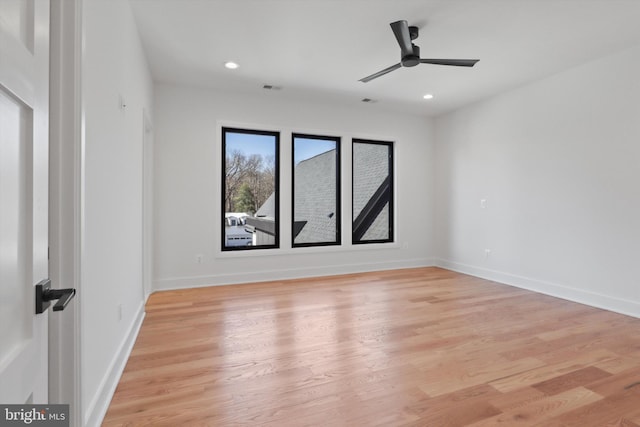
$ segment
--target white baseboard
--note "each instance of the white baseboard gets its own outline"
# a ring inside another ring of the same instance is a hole
[[[103,420],[132,350],[141,327],[145,314],[144,307],[144,303],[141,303],[137,310],[132,323],[124,339],[120,345],[107,371],[102,380],[95,396],[88,406],[84,416],[84,426],[100,426]]]
[[[526,277],[513,274],[460,263],[443,259],[437,258],[433,261],[435,266],[520,288],[555,297],[630,316],[640,318],[640,302],[627,300],[580,289],[569,286]]]
[[[190,277],[169,278],[153,281],[153,291],[180,289],[189,288],[258,282],[301,278],[326,276],[364,272],[434,266],[434,258],[420,258],[386,262],[350,264],[273,270],[253,271],[214,275]]]

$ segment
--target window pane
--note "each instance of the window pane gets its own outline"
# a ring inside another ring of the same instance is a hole
[[[353,140],[353,243],[393,242],[393,175],[392,142]]]
[[[309,246],[339,244],[340,240],[339,165],[340,165],[339,138],[293,134],[293,224],[292,232],[293,240],[293,246]]]
[[[224,163],[223,174],[223,235],[222,250],[232,250],[263,248],[275,248],[279,246],[278,189],[278,165],[279,133],[238,129],[223,128],[223,142],[222,146]]]

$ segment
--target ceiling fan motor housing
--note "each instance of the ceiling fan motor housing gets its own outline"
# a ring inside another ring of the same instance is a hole
[[[418,37],[419,33],[419,28],[416,26],[408,26],[410,38],[411,40],[415,40]]]
[[[402,66],[407,67],[412,67],[418,65],[420,62],[420,48],[414,44],[412,44],[413,52],[412,54],[408,55],[405,56],[401,58],[401,62]]]

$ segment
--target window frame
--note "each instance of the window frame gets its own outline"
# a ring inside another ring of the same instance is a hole
[[[342,244],[342,235],[341,228],[342,224],[341,205],[341,137],[337,136],[329,136],[294,132],[291,135],[291,221],[291,244],[292,248],[328,246],[338,246]],[[335,241],[321,242],[295,243],[296,232],[295,211],[295,138],[323,140],[335,142],[336,157],[335,176],[336,183],[335,187],[336,191],[335,197],[336,197],[335,213],[336,221],[336,236]]]
[[[394,184],[395,179],[394,162],[394,141],[386,141],[352,138],[351,178],[352,190],[352,210],[351,214],[352,228],[351,245],[361,245],[381,243],[395,243],[394,236],[395,199]],[[385,190],[389,192],[388,201],[389,208],[387,231],[388,229],[388,238],[383,239],[365,240],[361,240],[368,229],[363,231],[361,230],[362,224],[358,225],[357,222],[363,223],[362,214],[362,210],[356,219],[354,208],[355,194],[355,155],[354,153],[356,144],[369,144],[386,146],[388,149],[388,177],[389,181]]]
[[[272,131],[232,127],[222,126],[221,131],[221,208],[221,237],[220,244],[221,252],[227,252],[248,251],[268,249],[280,249],[280,224],[281,220],[280,211],[280,131]],[[274,210],[275,214],[274,229],[274,244],[254,246],[226,246],[226,231],[225,227],[226,221],[225,211],[226,207],[226,163],[227,133],[231,133],[255,135],[270,136],[275,137],[274,158]]]

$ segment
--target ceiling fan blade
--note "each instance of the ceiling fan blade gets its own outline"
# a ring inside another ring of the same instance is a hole
[[[402,67],[401,63],[398,63],[382,70],[378,72],[363,78],[358,81],[365,83],[382,76],[390,72],[400,68]]]
[[[455,66],[472,67],[480,60],[462,59],[420,59],[420,63],[430,64],[443,65]]]
[[[406,20],[402,20],[391,23],[390,25],[401,49],[401,57],[413,54],[413,51],[408,24]]]

